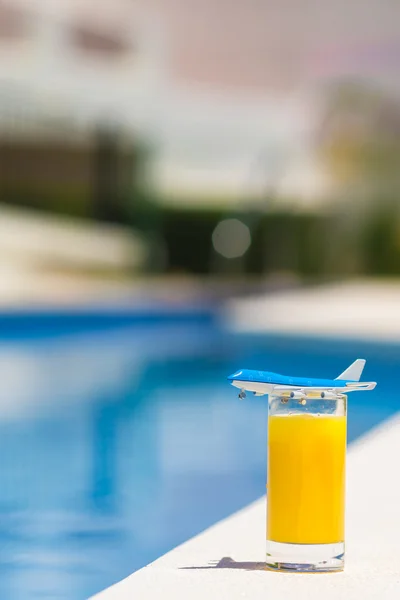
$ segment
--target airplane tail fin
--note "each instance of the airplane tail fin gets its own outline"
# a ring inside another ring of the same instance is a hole
[[[358,359],[352,363],[343,373],[336,378],[336,380],[342,380],[359,381],[361,377],[366,361],[363,359]]]

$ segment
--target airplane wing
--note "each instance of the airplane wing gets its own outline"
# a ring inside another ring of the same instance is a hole
[[[376,382],[353,382],[346,384],[346,386],[325,386],[321,387],[313,386],[315,387],[303,386],[305,387],[297,386],[291,386],[277,385],[273,387],[273,391],[294,391],[298,390],[305,391],[316,391],[337,390],[345,392],[351,391],[355,391],[372,390],[377,386]]]
[[[343,389],[349,388],[354,391],[371,390],[375,388],[377,384],[376,382],[352,382],[346,384],[346,388]]]

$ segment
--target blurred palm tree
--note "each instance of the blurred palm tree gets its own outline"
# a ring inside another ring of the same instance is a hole
[[[333,231],[340,237],[342,254],[339,258],[334,252],[333,262],[347,263],[344,271],[385,272],[385,265],[393,264],[388,272],[400,272],[400,257],[394,257],[395,249],[400,246],[395,240],[400,228],[400,103],[395,95],[364,82],[342,82],[328,88],[321,122],[317,135],[317,145],[318,153],[332,179],[335,199],[334,208]],[[377,252],[382,254],[382,260],[377,260]],[[398,261],[399,269],[392,268]]]
[[[350,184],[359,185],[365,190],[375,191],[377,187],[387,189],[390,184],[398,186],[400,178],[400,105],[397,98],[384,91],[366,83],[349,82],[338,84],[328,89],[325,110],[318,134],[318,142],[321,154],[335,182],[346,187]]]

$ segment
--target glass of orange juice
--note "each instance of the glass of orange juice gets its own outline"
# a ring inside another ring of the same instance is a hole
[[[267,564],[270,569],[285,571],[319,572],[340,571],[344,566],[345,479],[347,400],[345,395],[314,392],[310,391],[306,396],[298,392],[269,396],[268,433],[267,516]]]

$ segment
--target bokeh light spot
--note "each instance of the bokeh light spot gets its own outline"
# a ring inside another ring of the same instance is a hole
[[[212,241],[215,251],[224,257],[229,259],[238,258],[244,255],[251,245],[251,234],[248,226],[238,219],[226,219],[218,223],[212,235]]]

